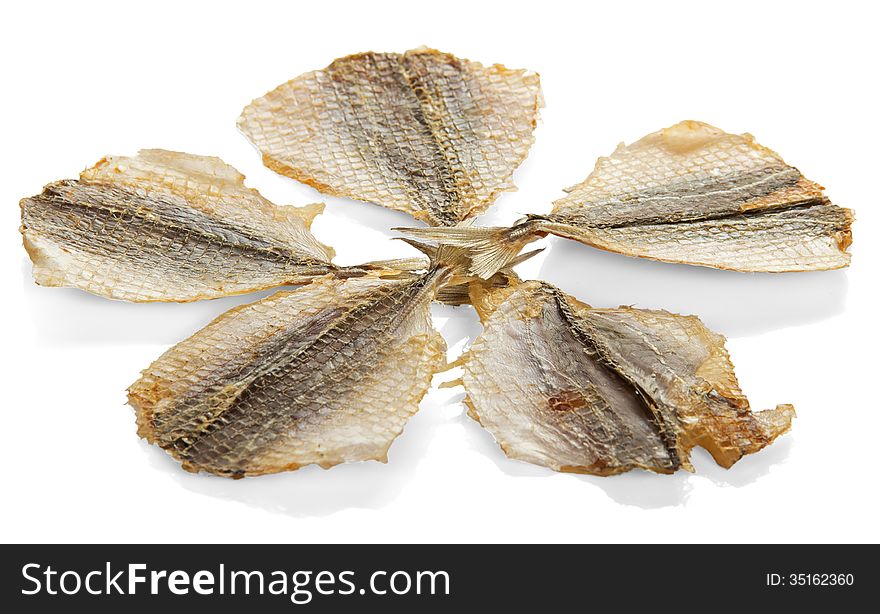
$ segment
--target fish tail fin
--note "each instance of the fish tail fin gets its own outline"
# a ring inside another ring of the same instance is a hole
[[[454,227],[394,228],[411,238],[436,242],[446,255],[468,260],[467,269],[471,274],[487,280],[500,270],[511,265],[524,245],[537,237],[528,232],[522,232],[522,226],[506,227],[487,227],[458,226]]]
[[[381,269],[396,270],[404,272],[414,272],[427,269],[429,265],[429,261],[422,257],[414,257],[412,258],[404,258],[370,261],[355,268],[368,269]]]
[[[458,246],[445,243],[440,243],[433,245],[407,237],[398,237],[398,239],[408,244],[417,249],[427,256],[432,265],[446,265],[455,271],[457,275],[461,275],[468,276],[471,262],[468,251],[463,248]]]
[[[527,252],[520,254],[508,263],[504,268],[505,270],[510,269],[518,265],[543,252],[545,248],[538,248],[540,249],[531,250]]]
[[[452,306],[458,306],[470,304],[469,282],[464,283],[445,285],[438,290],[434,298],[441,303]]]
[[[471,304],[470,289],[472,283],[476,283],[473,274],[468,271],[472,262],[470,253],[464,248],[442,244],[435,246],[412,239],[401,237],[400,239],[426,254],[432,263],[450,265],[456,273],[449,281],[441,286],[436,292],[435,299],[442,303],[453,306]],[[513,280],[520,280],[512,268],[543,251],[542,247],[514,257],[501,268],[487,279],[480,279],[478,283],[487,284],[492,287],[499,287],[508,285]]]
[[[413,278],[417,276],[419,271],[425,271],[429,266],[429,260],[422,257],[391,259],[372,261],[360,265],[344,266],[335,266],[331,272],[338,278],[361,277],[371,272],[377,272],[382,278]]]
[[[427,256],[430,261],[435,261],[437,257],[438,247],[409,237],[395,237],[396,239],[404,242],[418,250]]]

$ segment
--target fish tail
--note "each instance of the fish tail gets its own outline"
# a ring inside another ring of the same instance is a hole
[[[408,273],[413,273],[418,271],[422,271],[428,268],[429,264],[428,260],[422,257],[416,257],[412,258],[402,258],[371,261],[353,268],[357,268],[371,270],[387,270],[398,271]]]
[[[471,263],[468,252],[465,249],[458,246],[445,243],[440,243],[433,245],[407,237],[400,237],[399,239],[417,249],[426,255],[430,261],[431,267],[448,269],[457,275],[468,276],[469,268]]]
[[[434,246],[410,238],[400,238],[405,242],[427,255],[433,265],[447,266],[453,269],[453,275],[436,290],[435,300],[448,305],[455,306],[470,304],[470,286],[475,277],[468,270],[471,263],[470,257],[464,249],[446,245]],[[487,283],[493,286],[507,285],[511,278],[518,279],[512,268],[543,251],[542,248],[516,256],[501,270],[495,274],[488,280],[481,280],[481,283]],[[422,263],[426,264],[425,259],[420,259]]]
[[[478,227],[468,226],[413,228],[394,228],[412,238],[436,242],[439,250],[448,258],[458,263],[464,262],[469,273],[483,279],[488,279],[503,268],[511,266],[524,245],[538,237],[522,225],[516,225],[512,227]]]
[[[434,299],[441,303],[452,306],[470,305],[470,286],[468,282],[456,284],[446,285],[438,289]]]

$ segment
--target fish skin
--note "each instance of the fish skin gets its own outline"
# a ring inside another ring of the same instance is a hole
[[[756,143],[751,135],[731,135],[702,122],[686,121],[647,136],[630,146],[620,145],[610,157],[600,158],[593,173],[583,182],[567,190],[567,196],[555,202],[553,212],[547,215],[531,214],[511,227],[414,228],[401,230],[410,236],[465,248],[474,252],[471,272],[487,280],[529,243],[550,233],[615,253],[655,260],[747,272],[790,272],[838,269],[850,264],[853,212],[830,203],[821,186],[803,177],[797,169],[786,164],[778,154]]]
[[[670,262],[691,264],[749,272],[782,272],[835,269],[849,266],[852,212],[831,204],[820,185],[807,179],[773,151],[757,143],[751,135],[732,135],[702,122],[686,121],[649,135],[628,146],[621,145],[609,158],[600,158],[593,173],[584,182],[566,190],[567,196],[556,201],[549,216],[532,216],[531,222],[542,230],[622,254]]]
[[[325,69],[303,74],[248,104],[238,121],[239,130],[262,152],[264,164],[273,170],[317,188],[324,193],[367,201],[408,213],[429,224],[450,226],[484,211],[504,191],[513,190],[512,174],[528,154],[542,101],[538,74],[496,65],[486,66],[431,49],[421,48],[401,54],[366,52],[337,59]]]
[[[313,205],[301,208],[278,207],[244,184],[244,176],[217,158],[159,150],[143,150],[135,157],[107,157],[83,172],[78,180],[63,180],[48,185],[41,194],[21,200],[23,242],[34,264],[34,278],[39,285],[76,287],[108,298],[132,301],[189,301],[239,294],[286,284],[302,283],[337,269],[330,263],[334,250],[317,242],[308,227],[324,205]]]
[[[445,343],[430,322],[430,301],[447,273],[434,269],[416,278],[403,280],[384,277],[383,271],[372,271],[360,277],[344,279],[329,274],[293,292],[281,291],[254,303],[230,310],[156,360],[129,389],[129,403],[135,408],[139,435],[169,452],[189,471],[203,471],[234,478],[292,470],[314,463],[326,468],[342,463],[374,459],[385,463],[387,450],[417,408],[430,386],[432,374],[445,365]]]
[[[851,242],[852,211],[823,202],[804,206],[766,211],[756,215],[748,213],[713,219],[673,223],[647,224],[608,228],[596,227],[580,227],[570,223],[554,223],[551,219],[538,225],[542,230],[612,252],[672,263],[698,265],[734,271],[776,273],[839,269],[849,265],[850,255],[846,250]]]
[[[544,282],[529,281],[501,289],[478,283],[472,284],[472,299],[485,329],[459,363],[470,415],[490,431],[509,457],[567,472],[612,475],[638,468],[668,474],[680,469],[692,470],[688,455],[697,444],[708,450],[718,464],[728,468],[743,456],[760,450],[789,429],[795,411],[791,405],[779,405],[776,409],[753,413],[738,386],[722,337],[708,330],[696,317],[631,308],[593,309]]]

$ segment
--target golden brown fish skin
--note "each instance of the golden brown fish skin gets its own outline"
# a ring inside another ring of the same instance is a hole
[[[463,247],[474,252],[473,273],[485,279],[492,275],[529,242],[549,233],[629,256],[745,272],[789,272],[838,269],[849,265],[853,212],[830,203],[821,186],[809,180],[776,153],[756,143],[750,135],[731,135],[704,123],[687,121],[649,135],[629,146],[622,145],[608,158],[600,158],[593,173],[582,183],[567,190],[568,195],[556,202],[550,215],[531,215],[509,228],[404,229],[411,236]]]
[[[326,468],[340,463],[372,459],[385,461],[388,448],[428,390],[433,373],[445,364],[445,343],[431,325],[429,305],[433,295],[449,274],[443,269],[433,269],[417,278],[402,280],[386,279],[380,270],[345,280],[328,275],[294,292],[280,292],[255,303],[233,309],[169,351],[144,371],[142,378],[129,389],[129,403],[136,409],[140,435],[171,453],[189,471],[203,471],[234,478],[291,470],[313,463]]]
[[[34,264],[34,277],[40,285],[76,287],[105,297],[135,301],[188,301],[237,294],[287,284],[299,284],[337,269],[330,262],[334,251],[314,240],[308,225],[321,206],[304,208],[278,207],[243,185],[243,176],[218,159],[158,150],[145,150],[135,157],[109,157],[83,172],[80,179],[50,183],[41,194],[22,200],[22,232],[25,246]]]
[[[824,195],[823,187],[807,179],[773,151],[756,143],[751,135],[733,135],[701,122],[685,121],[645,137],[630,146],[621,146],[608,158],[600,158],[593,173],[584,182],[567,190],[567,196],[555,202],[551,216],[533,216],[530,222],[542,230],[584,242],[595,247],[644,258],[750,272],[785,272],[842,268],[850,263],[850,253],[852,212],[833,205]]]
[[[721,336],[707,330],[696,317],[628,308],[594,309],[542,282],[513,283],[506,289],[491,288],[485,284],[472,283],[472,298],[485,330],[460,361],[470,414],[492,433],[508,456],[564,471],[608,476],[638,468],[666,474],[681,468],[690,470],[689,453],[696,444],[707,449],[721,466],[729,467],[745,454],[760,450],[789,428],[795,410],[788,405],[753,414],[737,383]]]
[[[501,192],[515,189],[510,177],[528,153],[542,100],[538,75],[521,70],[510,70],[499,65],[487,66],[429,49],[417,49],[400,54],[367,52],[340,58],[325,69],[303,74],[251,103],[239,119],[238,126],[263,154],[263,161],[270,169],[308,184],[325,193],[372,202],[412,214],[430,224],[448,226],[484,211]]]

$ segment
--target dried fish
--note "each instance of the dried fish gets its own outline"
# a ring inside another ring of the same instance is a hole
[[[795,414],[792,405],[779,405],[775,409],[753,413],[738,386],[722,337],[708,330],[696,317],[623,307],[615,309],[593,309],[543,282],[530,281],[503,288],[472,284],[472,297],[485,329],[461,360],[469,414],[491,432],[508,456],[562,471],[609,475],[637,468],[663,473],[692,468],[688,458],[694,446],[706,448],[720,466],[729,467],[746,454],[758,451],[788,430]]]
[[[238,121],[239,128],[263,154],[263,161],[270,169],[308,184],[328,194],[351,197],[406,212],[430,224],[448,226],[484,211],[502,191],[515,189],[510,177],[528,153],[542,100],[538,75],[522,70],[511,70],[500,65],[486,66],[423,47],[404,53],[362,53],[338,59],[325,69],[307,73],[285,83],[247,106]]]
[[[327,468],[340,463],[372,459],[384,461],[390,444],[399,435],[429,387],[433,373],[445,364],[445,343],[432,326],[429,307],[434,294],[449,278],[449,269],[438,266],[413,279],[395,279],[396,271],[372,271],[360,277],[344,279],[328,274],[293,292],[282,291],[260,301],[228,311],[188,339],[173,347],[143,372],[143,376],[129,390],[129,403],[136,409],[139,435],[167,450],[190,471],[204,471],[236,478],[296,469],[312,463]]]
[[[821,186],[803,177],[797,169],[786,164],[778,154],[756,143],[751,135],[731,135],[702,122],[686,121],[647,136],[629,146],[622,145],[608,158],[600,158],[593,173],[582,183],[567,190],[568,195],[556,202],[550,215],[531,215],[511,228],[406,229],[412,236],[438,240],[475,249],[474,272],[489,278],[526,243],[550,233],[625,255],[741,271],[778,272],[837,269],[850,264],[852,211],[830,204]]]
[[[330,262],[334,251],[316,240],[309,229],[312,220],[324,207],[319,204],[300,208],[276,206],[253,189],[245,187],[243,175],[219,159],[160,150],[144,150],[134,157],[106,157],[80,175],[80,179],[53,182],[39,195],[21,200],[23,241],[34,265],[34,280],[44,286],[71,286],[110,298],[137,301],[188,301],[243,293],[285,284],[296,284],[337,269]]]
[[[753,413],[739,388],[722,337],[708,330],[696,317],[629,308],[594,309],[544,282],[519,280],[510,268],[538,252],[518,254],[526,243],[550,233],[633,256],[747,271],[834,269],[848,264],[852,212],[829,203],[821,188],[748,135],[731,135],[699,122],[684,122],[619,148],[545,215],[531,215],[510,228],[480,228],[467,225],[505,190],[515,189],[510,177],[528,153],[542,100],[537,74],[471,62],[428,48],[401,53],[365,53],[346,57],[282,85],[244,108],[238,126],[262,153],[266,166],[329,193],[366,200],[409,213],[437,228],[405,229],[418,240],[404,239],[428,256],[339,268],[331,263],[334,251],[316,240],[308,228],[322,206],[278,207],[244,184],[244,176],[218,159],[149,149],[133,157],[107,157],[76,179],[49,184],[40,195],[22,200],[22,232],[38,284],[80,288],[106,297],[138,301],[190,301],[291,284],[310,283],[228,311],[157,359],[128,390],[141,436],[169,452],[186,469],[236,478],[369,459],[382,460],[429,388],[433,374],[445,366],[445,343],[430,322],[431,301],[475,305],[485,330],[460,360],[469,413],[492,433],[509,456],[564,471],[609,475],[637,468],[663,473],[692,468],[688,457],[695,446],[705,447],[724,468],[768,445],[788,430],[795,413],[791,404]]]

